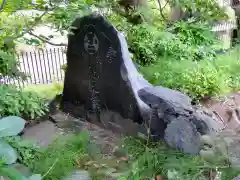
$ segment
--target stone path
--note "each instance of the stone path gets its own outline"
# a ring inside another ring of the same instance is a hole
[[[55,124],[49,121],[45,121],[43,122],[42,122],[29,128],[27,128],[23,135],[24,138],[27,139],[37,141],[41,146],[45,147],[49,145],[58,135],[63,133],[62,130],[56,127]]]
[[[57,136],[67,133],[77,133],[83,131],[89,132],[90,140],[91,138],[90,144],[87,148],[88,153],[97,163],[108,164],[110,165],[110,171],[115,169],[111,176],[106,176],[105,179],[113,180],[117,178],[112,176],[117,175],[127,170],[128,165],[128,159],[126,151],[124,151],[121,145],[122,141],[121,135],[105,129],[99,127],[99,126],[86,122],[81,119],[77,119],[65,114],[59,111],[57,114],[51,116],[52,121],[48,121],[42,122],[26,130],[23,135],[24,138],[37,141],[40,145],[45,147],[51,143]],[[80,170],[78,170],[73,173],[72,179],[77,179],[76,174],[83,176],[87,172],[83,172]],[[96,172],[101,174],[102,176],[104,172]],[[90,173],[92,170],[90,166]],[[67,177],[68,179],[72,177]]]
[[[118,144],[120,136],[117,134],[107,130],[103,129],[96,125],[86,122],[85,123],[83,119],[77,119],[70,116],[61,112],[60,112],[56,114],[51,116],[51,117],[55,122],[57,127],[64,130],[64,132],[69,133],[73,133],[71,132],[77,133],[82,131],[86,131],[89,132],[90,137],[93,143],[96,143],[104,154],[107,155],[111,155],[112,151],[116,148],[116,144]]]

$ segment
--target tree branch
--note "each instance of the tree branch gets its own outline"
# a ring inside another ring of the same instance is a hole
[[[44,42],[54,46],[67,46],[67,44],[63,43],[59,43],[61,44],[50,42],[49,39],[48,41],[46,37],[42,36],[42,37],[35,34],[30,30],[31,31],[26,32],[33,36]]]
[[[165,4],[162,8],[162,11],[167,5],[168,3],[169,5],[170,0],[168,0],[168,2],[167,0]]]
[[[2,0],[2,3],[0,7],[0,12],[2,12],[6,3],[6,0]]]
[[[167,1],[163,7],[162,8],[161,1],[159,0],[158,1],[160,14],[164,21],[165,19],[166,21],[166,18],[163,13],[163,9],[166,7],[170,0]]]
[[[16,39],[17,39],[23,36],[27,33],[29,33],[29,31],[32,31],[33,27],[37,25],[37,23],[39,23],[43,17],[44,16],[48,13],[54,10],[55,9],[57,8],[55,7],[47,11],[43,11],[45,12],[43,13],[38,17],[37,16],[35,21],[33,25],[32,23],[32,27],[28,28],[24,30],[23,31],[21,34],[13,38]]]

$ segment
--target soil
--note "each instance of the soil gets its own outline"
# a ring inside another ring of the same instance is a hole
[[[232,93],[224,95],[218,98],[213,98],[202,101],[201,100],[201,105],[202,105],[211,111],[216,112],[221,118],[224,122],[226,124],[228,123],[230,116],[229,118],[228,110],[233,109],[234,109],[239,106],[240,106],[240,92],[234,92],[236,93]]]

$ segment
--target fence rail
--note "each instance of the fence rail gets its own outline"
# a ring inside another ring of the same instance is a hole
[[[13,78],[8,77],[0,78],[1,83],[8,84],[10,84],[20,86],[24,86],[30,84],[46,84],[54,82],[58,82],[63,81],[64,77],[64,71],[60,68],[66,63],[66,59],[65,48],[55,48],[51,49],[39,50],[32,52],[17,53],[17,57],[19,61],[19,71],[22,72],[27,75],[27,76],[26,80],[13,79]]]

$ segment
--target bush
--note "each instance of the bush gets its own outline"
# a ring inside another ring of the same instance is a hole
[[[24,91],[17,89],[12,86],[6,85],[0,85],[0,95],[1,93],[0,100],[0,116],[9,116],[13,115],[18,116],[30,118],[32,119],[37,118],[45,114],[46,113],[48,108],[46,102],[45,104],[44,100],[39,97],[36,93]]]
[[[159,57],[165,57],[169,56],[175,59],[176,60],[182,60],[187,59],[192,60],[194,53],[195,48],[194,50],[192,47],[188,46],[180,41],[180,40],[176,35],[169,32],[161,32],[155,37],[154,44],[154,53]]]
[[[168,56],[177,60],[183,60],[187,59],[192,61],[196,60],[197,61],[207,58],[211,59],[216,55],[213,47],[217,41],[210,28],[205,24],[197,22],[188,21],[188,22],[181,21],[174,23],[171,27],[164,30],[145,24],[129,27],[127,37],[129,49],[134,55],[134,60],[139,64],[143,66],[147,66],[156,63],[158,59]]]
[[[133,57],[135,61],[139,64],[144,66],[152,64],[156,61],[156,55],[154,52],[154,31],[150,31],[153,30],[150,26],[146,25],[137,25],[139,26],[134,26],[128,31],[127,38],[130,52],[133,52],[134,56]]]
[[[173,25],[169,30],[171,32],[177,35],[182,42],[188,45],[201,46],[206,46],[214,44],[216,41],[216,37],[212,31],[211,30],[211,26],[206,23],[199,22],[195,22],[194,19],[191,19],[187,21],[178,21],[175,23]]]
[[[142,71],[145,76],[149,81],[155,85],[161,85],[170,88],[174,89],[179,90],[186,93],[196,100],[206,97],[217,95],[221,93],[226,92],[230,90],[231,79],[230,73],[226,72],[226,67],[220,66],[221,60],[215,62],[205,61],[195,62],[187,60],[178,61],[169,59],[162,59],[157,64],[147,67],[142,67]]]

